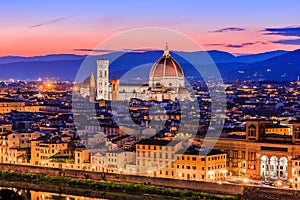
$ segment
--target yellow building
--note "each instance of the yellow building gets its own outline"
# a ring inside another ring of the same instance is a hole
[[[148,139],[144,139],[136,143],[136,170],[137,174],[148,176],[156,177],[169,178],[173,178],[175,173],[174,171],[175,153],[176,152],[181,149],[181,142],[177,141],[157,140]]]
[[[267,126],[266,126],[265,130],[265,134],[271,134],[286,135],[291,135],[291,127],[277,124],[272,124]]]
[[[0,134],[12,131],[12,124],[11,123],[8,123],[4,124],[0,124]]]
[[[226,153],[219,151],[215,150],[207,151],[201,151],[193,150],[189,151],[181,150],[176,153],[176,160],[174,164],[175,168],[175,174],[174,178],[178,179],[189,180],[200,181],[213,182],[222,181],[226,179],[227,170],[226,169]]]
[[[6,99],[0,99],[0,112],[1,114],[8,113],[14,110],[17,111],[24,111],[25,109],[25,102],[16,100]]]
[[[77,169],[83,169],[83,170],[91,168],[90,167],[90,152],[84,147],[76,147],[74,154],[74,162],[76,167],[77,165]]]
[[[50,162],[54,157],[58,158],[62,157],[67,158],[72,158],[73,147],[68,143],[66,142],[53,143],[44,141],[32,140],[31,143],[31,158],[30,163],[33,165],[46,166],[50,166]],[[56,164],[52,163],[51,163],[53,167]]]
[[[42,135],[42,133],[38,132],[26,132],[22,133],[16,132],[9,132],[3,133],[3,131],[0,135],[0,162],[3,163],[20,163],[27,162],[25,154],[27,154],[29,149],[30,149],[30,140],[34,138],[38,137]]]
[[[300,159],[299,157],[297,158],[292,159],[292,177],[290,181],[292,183],[292,187],[296,189],[300,189]]]

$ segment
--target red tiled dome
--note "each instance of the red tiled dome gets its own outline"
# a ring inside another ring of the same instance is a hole
[[[172,58],[170,56],[168,49],[166,49],[163,55],[153,66],[150,72],[150,77],[166,77],[171,76],[184,77],[183,71],[182,70],[179,64]]]

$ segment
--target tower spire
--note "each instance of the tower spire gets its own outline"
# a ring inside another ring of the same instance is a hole
[[[95,91],[96,87],[95,80],[93,72],[92,71],[90,76],[89,91],[89,100],[90,102],[94,102],[95,98]]]
[[[95,73],[91,72],[90,79],[90,86],[94,86],[95,88],[95,81],[94,74]]]
[[[166,42],[165,48],[163,56],[166,57],[170,57],[170,51],[169,53],[168,43]]]

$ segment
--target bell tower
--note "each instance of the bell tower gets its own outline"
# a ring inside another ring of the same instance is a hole
[[[95,81],[94,74],[92,71],[91,73],[89,87],[89,100],[90,102],[94,102],[95,100],[95,95],[96,85]]]
[[[97,60],[97,98],[95,99],[100,100],[109,100],[109,72],[108,68],[109,64],[109,60]]]

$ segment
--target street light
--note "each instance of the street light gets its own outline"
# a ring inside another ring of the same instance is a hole
[[[277,186],[281,187],[282,186],[282,182],[281,181],[277,181]]]

